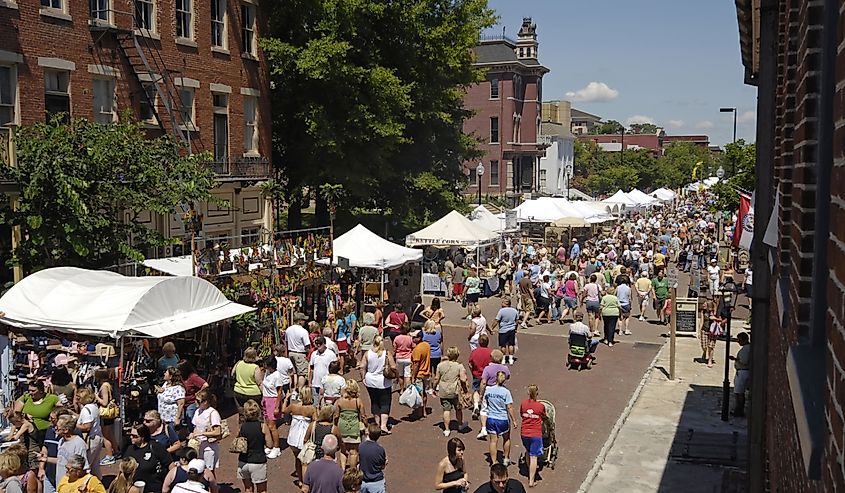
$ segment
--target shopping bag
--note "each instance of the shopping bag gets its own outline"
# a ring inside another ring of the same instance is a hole
[[[407,387],[400,396],[399,401],[400,404],[415,409],[419,408],[422,404],[421,388],[420,390],[416,384],[412,384],[407,386]]]

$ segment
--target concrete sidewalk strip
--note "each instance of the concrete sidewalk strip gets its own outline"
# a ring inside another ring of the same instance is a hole
[[[744,465],[747,428],[745,418],[732,418],[728,423],[720,420],[725,342],[719,342],[715,351],[717,364],[711,369],[693,360],[701,356],[700,344],[697,338],[679,337],[677,341],[676,381],[668,380],[669,356],[668,344],[663,347],[644,376],[642,385],[632,397],[632,401],[612,431],[593,468],[581,486],[579,492],[601,493],[622,491],[637,492],[682,491],[686,493],[721,491],[724,470]],[[735,343],[730,354],[735,354],[738,347]],[[731,384],[734,375],[731,361]]]

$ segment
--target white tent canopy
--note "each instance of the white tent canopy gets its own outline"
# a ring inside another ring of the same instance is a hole
[[[461,246],[474,248],[494,243],[500,238],[498,234],[474,223],[458,212],[453,210],[445,216],[427,227],[410,235],[406,239],[406,246],[410,247],[425,246],[436,246],[440,247]]]
[[[505,230],[504,220],[499,218],[482,205],[478,205],[470,214],[470,220],[475,224],[485,229],[495,232],[501,232]]]
[[[533,200],[527,200],[515,208],[517,215],[517,219],[521,222],[552,222],[560,218],[574,216],[574,212],[561,209],[553,200],[545,200],[535,199]]]
[[[656,198],[665,202],[670,202],[674,200],[676,196],[675,192],[669,189],[665,188],[659,188],[651,193],[651,197],[652,196]]]
[[[58,267],[43,270],[32,274],[16,284],[0,299],[0,311],[6,313],[0,321],[9,325],[34,330],[55,330],[68,333],[115,338],[125,335],[161,338],[249,312],[255,309],[229,301],[214,285],[199,277],[128,277],[108,271],[94,271],[71,267]]]
[[[620,204],[626,207],[638,207],[639,204],[620,189],[615,194],[610,197],[601,201],[604,203],[607,204]]]
[[[637,202],[639,206],[645,206],[652,205],[658,202],[659,200],[635,188],[626,194],[628,197]]]
[[[333,263],[338,264],[338,257],[344,257],[349,259],[349,265],[353,267],[368,268],[386,270],[398,267],[408,262],[421,260],[423,254],[421,250],[404,247],[386,240],[359,224],[349,231],[334,240],[333,247],[334,252]]]

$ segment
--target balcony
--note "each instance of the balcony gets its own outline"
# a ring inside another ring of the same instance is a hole
[[[272,177],[272,171],[269,160],[264,157],[231,157],[227,159],[214,160],[207,163],[217,175],[217,179],[223,181],[266,179]]]

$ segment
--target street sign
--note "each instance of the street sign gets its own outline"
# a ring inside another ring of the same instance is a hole
[[[667,277],[671,288],[677,289],[679,282],[679,271],[675,268],[671,268],[668,270]]]
[[[698,298],[678,298],[675,302],[674,308],[676,315],[676,331],[679,333],[696,335],[698,324]]]

